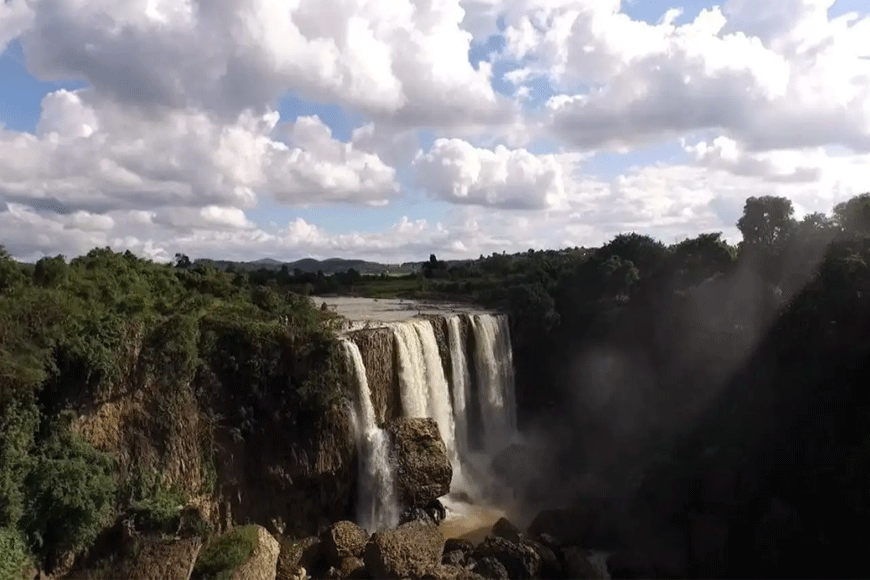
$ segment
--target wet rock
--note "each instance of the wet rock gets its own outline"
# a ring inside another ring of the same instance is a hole
[[[521,542],[535,551],[538,555],[541,561],[540,576],[547,579],[560,578],[563,572],[563,566],[554,550],[543,544],[527,538]]]
[[[368,538],[367,532],[351,521],[339,521],[331,525],[321,536],[321,551],[327,566],[339,567],[343,558],[352,557],[361,558]]]
[[[364,558],[366,568],[371,577],[380,579],[419,578],[433,571],[440,565],[443,552],[444,542],[442,535],[433,522],[424,520],[415,520],[401,525],[396,529],[374,533],[365,547]]]
[[[427,511],[420,507],[408,507],[400,514],[399,521],[399,525],[419,520],[424,521],[428,521],[435,523]]]
[[[391,451],[396,467],[396,481],[400,505],[407,507],[424,507],[434,500],[449,493],[453,473],[447,454],[445,445],[440,436],[437,423],[431,418],[400,418],[390,422],[387,429],[390,436]]]
[[[440,524],[446,517],[446,509],[440,500],[434,499],[424,507],[425,511],[436,524]]]
[[[493,557],[504,565],[511,579],[530,579],[537,576],[541,567],[541,557],[530,547],[523,544],[511,542],[503,538],[490,535],[473,551],[472,556],[478,560],[488,557]]]
[[[509,580],[511,577],[505,567],[498,559],[488,556],[476,560],[471,567],[470,571],[483,577],[492,580]]]

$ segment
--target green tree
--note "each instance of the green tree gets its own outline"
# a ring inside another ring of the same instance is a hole
[[[69,277],[69,269],[64,257],[65,256],[60,255],[53,257],[45,257],[40,259],[36,264],[34,270],[34,281],[37,285],[45,287],[57,287],[66,283]]]
[[[738,221],[737,226],[743,237],[742,248],[767,252],[775,252],[781,249],[795,225],[793,218],[794,209],[791,201],[783,197],[765,196],[748,198],[744,206],[743,214]]]
[[[834,222],[844,231],[855,235],[866,236],[870,236],[870,193],[864,193],[836,205],[833,210]]]
[[[0,294],[9,293],[16,287],[24,282],[25,277],[16,261],[9,255],[4,246],[0,245]]]

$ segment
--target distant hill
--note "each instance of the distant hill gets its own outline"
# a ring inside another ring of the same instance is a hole
[[[278,270],[285,265],[291,273],[296,269],[306,273],[315,273],[320,270],[326,275],[344,272],[354,269],[363,274],[398,273],[411,273],[421,270],[422,262],[408,262],[400,264],[387,264],[353,259],[333,258],[322,260],[307,258],[291,262],[282,262],[269,258],[245,262],[222,260],[196,259],[193,264],[208,263],[221,270],[233,269],[241,271],[249,271],[261,269]]]

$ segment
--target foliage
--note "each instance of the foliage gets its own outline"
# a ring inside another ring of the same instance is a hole
[[[188,502],[186,495],[174,486],[166,485],[161,479],[139,468],[127,483],[128,490],[125,495],[129,498],[129,506],[126,511],[128,515],[132,518],[135,530],[168,534],[174,533],[179,528],[182,510]]]
[[[63,413],[50,423],[48,437],[40,446],[32,469],[24,480],[28,498],[27,505],[20,525],[35,550],[44,553],[48,548],[77,549],[89,546],[106,523],[114,504],[116,486],[114,478],[114,462],[109,456],[95,450],[69,428],[72,417],[69,413]]]
[[[259,545],[257,527],[252,525],[232,529],[214,540],[204,547],[195,564],[192,579],[197,580],[228,580],[236,569],[251,558]]]
[[[25,543],[21,535],[16,529],[7,527],[0,527],[0,579],[5,580],[19,580],[23,577],[23,571],[32,565],[32,561],[29,554]]]

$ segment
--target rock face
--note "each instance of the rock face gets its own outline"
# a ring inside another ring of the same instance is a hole
[[[400,418],[389,423],[388,428],[391,445],[391,451],[396,467],[396,478],[399,501],[404,507],[424,507],[431,502],[449,492],[452,475],[452,468],[448,459],[445,445],[440,436],[436,422],[429,418]]]
[[[395,529],[373,534],[365,548],[364,560],[367,570],[372,578],[385,579],[420,578],[427,574],[434,572],[441,562],[444,544],[444,539],[435,524],[426,520],[414,520]]]
[[[349,557],[361,558],[369,535],[355,523],[348,521],[340,521],[331,525],[321,536],[321,552],[325,560],[326,566],[340,567],[343,559]]]
[[[258,545],[252,557],[233,572],[230,580],[276,580],[277,563],[281,547],[271,534],[263,527],[257,525]]]

